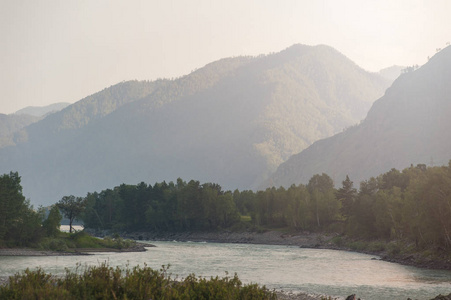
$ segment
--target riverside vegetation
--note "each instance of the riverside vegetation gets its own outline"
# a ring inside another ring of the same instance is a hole
[[[34,210],[24,198],[18,173],[12,173],[0,176],[0,196],[2,208],[0,212],[0,242],[3,247],[31,246],[63,250],[74,247],[96,247],[94,239],[83,232],[62,234],[54,228],[62,218],[58,209],[63,209],[62,202],[73,200],[83,207],[74,218],[81,218],[87,228],[109,229],[114,232],[143,230],[167,232],[200,231],[262,231],[273,229],[290,232],[314,231],[340,233],[332,241],[336,245],[358,251],[379,251],[386,250],[393,255],[409,253],[421,253],[420,258],[435,259],[445,264],[450,260],[451,204],[451,160],[449,165],[440,167],[412,166],[401,171],[393,169],[377,177],[361,182],[359,191],[353,187],[353,182],[347,177],[339,189],[335,189],[332,179],[326,174],[314,175],[307,185],[292,185],[289,189],[271,188],[264,191],[224,191],[218,184],[208,183],[202,184],[193,180],[187,183],[180,179],[176,182],[132,185],[121,185],[115,188],[89,194],[83,198],[71,196],[63,197],[50,211],[48,218],[44,220],[42,209]],[[191,297],[214,297],[245,298],[255,292],[255,298],[270,299],[276,297],[270,292],[255,285],[243,286],[237,277],[215,278],[208,280],[191,276],[178,283],[166,276],[166,269],[156,271],[146,267],[127,270],[114,269],[104,265],[97,267],[88,267],[82,274],[68,272],[64,278],[55,278],[41,270],[23,272],[11,277],[8,285],[0,290],[8,298],[51,298],[59,297],[66,299],[101,297],[126,299],[135,297],[129,293],[138,292],[146,296],[155,293],[168,293],[162,298],[187,299]],[[126,242],[118,238],[104,240],[122,247]]]
[[[219,231],[226,229],[230,231],[263,231],[273,229],[289,232],[309,231],[335,233],[340,235],[332,240],[337,247],[344,247],[362,251],[384,251],[390,256],[396,256],[421,253],[416,259],[424,261],[430,260],[443,262],[444,267],[449,266],[451,259],[451,160],[448,166],[430,167],[420,164],[400,171],[393,169],[376,177],[361,182],[359,191],[348,177],[337,190],[328,174],[314,175],[306,185],[293,185],[289,188],[269,188],[263,191],[223,191],[220,185],[212,183],[202,183],[193,180],[186,182],[179,178],[177,182],[129,185],[123,184],[117,187],[99,192],[89,193],[85,198],[70,196],[64,197],[57,204],[61,210],[68,201],[82,206],[72,218],[83,219],[85,228],[108,230],[118,233],[136,231],[172,232]],[[21,193],[20,176],[16,173],[0,176],[2,208],[0,212],[0,245],[9,246],[39,245],[45,236],[55,236],[53,231],[59,220],[51,215],[58,215],[58,209],[51,210],[48,218],[44,222],[41,210],[36,211],[32,209]]]
[[[10,277],[8,286],[0,286],[0,299],[278,299],[274,292],[255,284],[243,285],[236,274],[232,277],[227,276],[222,278],[216,277],[208,279],[197,277],[193,274],[182,279],[172,278],[168,271],[167,267],[163,266],[161,270],[154,270],[146,266],[122,269],[118,267],[114,268],[104,263],[98,266],[90,266],[81,271],[79,265],[74,272],[67,270],[65,275],[61,277],[55,277],[39,269],[35,271],[26,270]]]
[[[65,197],[55,205],[51,207],[47,217],[43,208],[36,210],[32,207],[22,194],[22,188],[20,184],[21,179],[17,172],[10,172],[12,173],[0,176],[0,248],[23,247],[31,247],[38,250],[48,250],[57,251],[74,252],[78,249],[113,249],[117,250],[128,249],[136,246],[136,241],[126,240],[119,237],[100,239],[90,236],[84,232],[80,232],[72,233],[72,228],[70,233],[59,232],[59,228],[62,217],[59,210],[61,209],[65,215],[70,215],[70,221],[79,216],[74,212],[80,213],[84,206],[83,202],[78,202],[78,207],[73,207],[68,204],[77,204],[77,202],[71,202],[72,197]]]
[[[368,252],[382,252],[389,257],[410,257],[410,263],[422,265],[429,261],[441,262],[432,266],[449,268],[451,259],[451,163],[447,166],[431,167],[421,164],[407,168],[401,171],[393,169],[376,177],[361,182],[359,191],[353,187],[353,183],[348,176],[337,190],[328,174],[314,175],[307,185],[293,185],[289,188],[269,188],[264,191],[223,191],[218,184],[207,183],[203,184],[193,180],[187,183],[179,178],[176,183],[168,182],[157,183],[153,186],[142,183],[135,185],[123,185],[97,193],[89,193],[85,199],[86,209],[82,218],[87,228],[110,230],[114,232],[135,231],[173,232],[218,231],[225,229],[232,231],[261,231],[276,229],[290,233],[307,231],[336,233],[340,235],[331,240],[336,247]],[[420,254],[412,258],[409,254]]]

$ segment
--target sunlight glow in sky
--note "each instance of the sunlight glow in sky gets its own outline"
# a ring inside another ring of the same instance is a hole
[[[210,0],[176,1],[140,1],[98,0],[94,1],[26,0],[20,1],[0,0],[0,35],[2,42],[0,49],[0,113],[11,113],[27,106],[39,106],[59,102],[74,102],[123,80],[150,80],[182,76],[213,61],[226,57],[244,55],[257,55],[280,51],[296,43],[311,45],[324,44],[332,46],[366,70],[375,71],[394,65],[422,65],[451,39],[451,0],[318,0],[286,0],[282,1],[266,0],[248,1],[244,0],[214,1]]]

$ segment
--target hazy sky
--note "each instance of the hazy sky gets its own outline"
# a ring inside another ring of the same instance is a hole
[[[436,48],[444,47],[451,39],[451,0],[445,0],[277,0],[230,0],[128,1],[108,0],[103,1],[59,0],[0,0],[0,113],[10,113],[27,106],[39,106],[59,102],[74,102],[121,81],[133,79],[144,80],[181,76],[220,58],[242,55],[256,55],[280,51],[296,43],[312,45],[323,44],[332,46],[365,69],[373,71],[396,64],[403,65],[424,64],[429,56],[435,55]]]

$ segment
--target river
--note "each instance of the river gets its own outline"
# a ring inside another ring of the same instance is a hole
[[[14,257],[0,256],[0,276],[9,276],[23,269],[40,267],[55,274],[63,274],[66,268],[75,268],[77,263],[84,265],[97,265],[105,261],[111,266],[128,266],[145,265],[159,269],[163,265],[171,264],[168,272],[181,278],[191,273],[205,277],[237,274],[244,283],[258,283],[272,289],[344,297],[351,294],[356,294],[363,299],[371,300],[388,299],[429,299],[441,294],[451,294],[451,271],[427,270],[376,260],[374,256],[350,252],[318,249],[305,249],[289,246],[213,243],[171,242],[152,242],[158,247],[150,248],[146,252],[130,253],[99,253],[87,256]]]

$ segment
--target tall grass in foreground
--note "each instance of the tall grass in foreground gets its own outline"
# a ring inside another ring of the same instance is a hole
[[[243,285],[236,274],[232,277],[213,277],[209,279],[198,277],[192,274],[181,280],[173,279],[167,272],[167,266],[159,270],[154,270],[146,266],[122,269],[118,267],[114,268],[103,263],[98,266],[92,266],[84,267],[82,271],[79,264],[75,271],[66,270],[65,276],[58,277],[45,273],[41,268],[34,271],[28,269],[9,278],[9,284],[4,286],[0,287],[0,299],[278,299],[275,293],[255,284]]]

